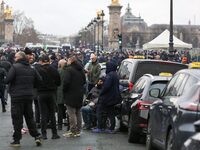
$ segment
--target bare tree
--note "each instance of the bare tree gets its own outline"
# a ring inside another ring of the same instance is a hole
[[[28,42],[36,43],[40,42],[39,37],[38,39],[38,34],[34,27],[34,23],[32,19],[25,16],[24,12],[19,11],[15,11],[13,16],[14,18],[14,42],[17,44],[19,44],[23,46]]]

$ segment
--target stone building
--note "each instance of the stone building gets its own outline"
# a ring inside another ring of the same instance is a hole
[[[0,11],[0,45],[2,45],[4,43],[12,43],[13,41],[13,30],[14,32],[13,24],[14,19],[13,21],[12,9],[7,5],[5,8],[5,4],[4,1],[1,2]]]
[[[132,14],[131,9],[129,3],[125,13],[121,18],[121,27],[123,42],[122,41],[123,47],[130,48],[135,48],[137,49],[142,48],[142,45],[152,40],[156,37],[166,29],[169,29],[169,24],[154,24],[150,26],[148,26],[146,22],[140,17],[142,16],[137,17]],[[194,48],[200,48],[200,25],[192,25],[189,21],[188,25],[174,25],[174,35],[183,41],[187,43],[191,43],[192,44]]]

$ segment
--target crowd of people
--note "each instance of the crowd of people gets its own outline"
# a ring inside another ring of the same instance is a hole
[[[144,51],[132,52],[120,52],[102,53],[97,57],[93,51],[69,51],[63,50],[56,53],[50,50],[47,52],[43,50],[33,50],[26,48],[15,52],[11,51],[7,51],[0,54],[0,95],[2,107],[2,112],[6,112],[7,96],[9,92],[11,99],[11,116],[14,130],[13,137],[13,142],[11,142],[11,146],[20,146],[20,141],[22,137],[21,129],[24,127],[23,118],[25,118],[28,130],[31,136],[35,138],[36,145],[41,146],[41,139],[45,140],[48,139],[47,128],[50,126],[52,133],[52,139],[59,139],[60,137],[57,132],[57,130],[62,130],[64,122],[67,118],[69,130],[62,135],[66,137],[80,137],[82,129],[92,130],[95,133],[100,133],[104,132],[109,133],[115,133],[115,119],[114,110],[115,105],[120,103],[121,99],[119,87],[119,79],[117,73],[117,67],[123,59],[136,55],[142,55],[146,58],[157,59],[176,61],[181,62],[181,57],[176,51],[172,54],[168,54],[164,52],[160,53],[153,52],[148,54]],[[102,76],[100,62],[106,62],[106,75]],[[110,125],[107,129],[105,115],[110,121]],[[189,53],[187,56],[186,63],[190,61]],[[41,128],[41,133],[39,133],[37,128]],[[82,119],[85,125],[82,127]],[[32,107],[34,101],[34,110]],[[87,102],[83,100],[87,98]],[[87,67],[84,66],[88,63]]]

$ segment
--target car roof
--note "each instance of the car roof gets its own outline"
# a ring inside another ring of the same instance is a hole
[[[190,74],[194,76],[200,80],[200,69],[183,69],[179,71],[175,74],[182,73],[186,73]]]
[[[169,76],[154,76],[150,74],[146,74],[144,75],[140,78],[144,77],[148,77],[152,79],[151,80],[152,82],[159,81],[168,81],[172,78]]]
[[[159,60],[145,59],[136,59],[126,58],[128,59],[124,59],[123,61],[136,62],[161,62],[166,63],[177,64],[186,65],[181,63],[169,61]]]

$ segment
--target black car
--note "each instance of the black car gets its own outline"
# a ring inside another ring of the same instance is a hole
[[[131,59],[129,58],[122,61],[120,66],[118,70],[118,74],[120,79],[120,85],[124,87],[125,89],[128,88],[131,90],[134,86],[135,82],[142,76],[145,74],[159,75],[162,72],[167,72],[173,74],[182,69],[184,69],[188,68],[188,66],[184,64],[174,62],[159,60],[140,59]]]
[[[122,106],[121,121],[121,125],[128,127],[128,141],[131,142],[137,142],[140,140],[140,136],[145,135],[147,130],[147,122],[149,111],[150,105],[156,100],[155,98],[150,96],[149,94],[149,90],[153,88],[157,88],[161,90],[162,91],[170,79],[172,75],[170,73],[170,75],[165,73],[165,76],[154,76],[150,74],[146,74],[139,78],[132,90],[129,93],[126,99],[123,99]]]
[[[170,81],[161,95],[159,89],[154,89],[150,90],[150,95],[159,98],[150,106],[150,115],[148,125],[148,129],[146,139],[146,146],[147,150],[153,150],[157,147],[163,150],[180,150],[182,145],[186,140],[188,138],[194,134],[195,130],[192,123],[200,119],[200,102],[199,98],[200,92],[200,69],[185,69],[176,73]]]
[[[182,150],[199,150],[200,148],[200,120],[199,120],[194,123],[195,129],[195,130],[197,133],[191,137],[185,142],[184,143]]]

